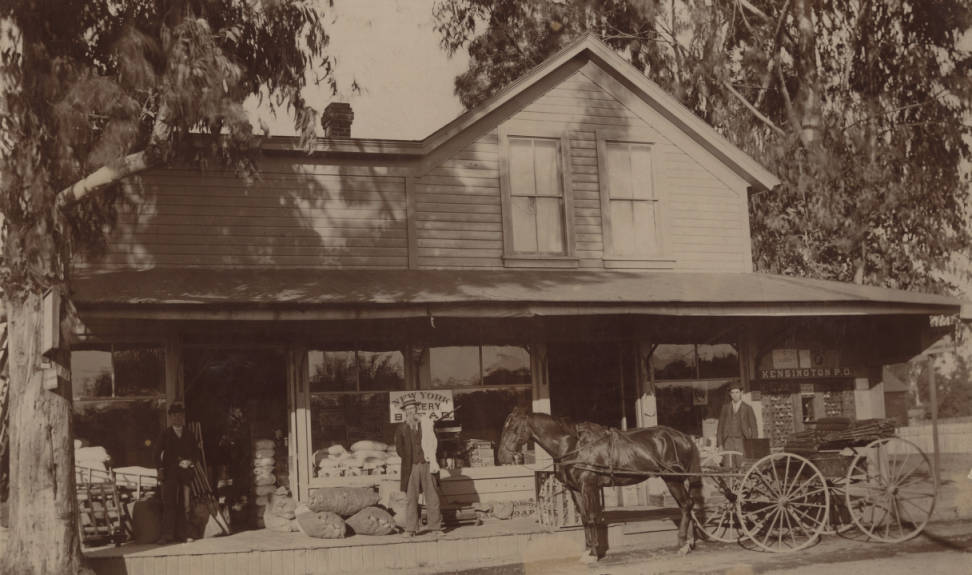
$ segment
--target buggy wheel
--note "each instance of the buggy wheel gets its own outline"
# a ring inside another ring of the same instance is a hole
[[[927,456],[914,443],[895,437],[875,440],[859,451],[848,471],[845,492],[845,502],[853,521],[861,531],[874,540],[885,542],[900,542],[910,539],[922,531],[933,513],[937,495],[933,469]]]
[[[702,475],[702,491],[704,500],[703,517],[693,507],[692,518],[698,530],[706,540],[733,543],[746,536],[739,527],[739,520],[736,512],[737,486],[740,481],[740,476],[727,474]]]
[[[800,550],[814,543],[827,526],[829,503],[829,490],[826,480],[817,467],[804,457],[788,453],[776,453],[765,457],[756,462],[743,477],[738,487],[737,512],[741,530],[759,547],[770,552],[786,552]]]

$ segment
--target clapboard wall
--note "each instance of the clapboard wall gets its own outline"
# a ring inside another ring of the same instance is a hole
[[[104,268],[148,267],[243,267],[402,268],[407,266],[405,178],[395,167],[331,163],[296,156],[266,158],[261,162],[258,180],[246,181],[231,173],[182,168],[157,169],[146,174],[128,188],[106,255],[86,265]]]
[[[426,156],[391,163],[387,156],[369,153],[309,156],[299,153],[262,159],[259,179],[248,183],[231,174],[183,168],[153,169],[127,191],[131,201],[123,207],[106,255],[88,266],[111,268],[141,267],[466,268],[501,268],[511,263],[505,259],[501,181],[503,142],[500,133],[564,134],[566,189],[572,199],[570,241],[577,267],[727,271],[752,271],[745,182],[704,150],[618,75],[592,61],[582,60],[570,64],[466,128]],[[654,261],[622,261],[605,253],[599,179],[598,132],[628,130],[650,139],[655,188],[660,194],[664,252]],[[541,260],[525,266],[548,267]]]
[[[515,109],[499,110],[496,124],[517,133],[567,134],[567,189],[573,194],[573,247],[579,268],[604,268],[605,260],[598,168],[597,131],[632,130],[651,138],[656,187],[663,198],[662,211],[665,252],[661,262],[613,262],[612,267],[639,267],[684,270],[751,271],[751,258],[745,183],[734,176],[727,176],[727,170],[618,81],[589,62],[574,73],[526,101],[518,101]],[[502,146],[497,129],[490,129],[473,142],[466,144],[415,180],[415,261],[419,267],[503,267],[503,221],[500,179]]]

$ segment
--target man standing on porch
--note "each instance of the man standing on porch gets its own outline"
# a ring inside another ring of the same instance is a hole
[[[405,421],[396,429],[395,440],[396,450],[401,459],[401,490],[406,493],[407,500],[404,536],[411,537],[418,532],[420,525],[420,518],[418,510],[418,498],[420,490],[425,494],[425,502],[428,515],[428,532],[441,533],[441,516],[438,490],[432,474],[440,472],[436,458],[437,442],[432,421],[426,416],[419,416],[415,398],[406,398],[400,406],[405,415]]]
[[[755,415],[751,406],[742,401],[742,386],[737,380],[729,384],[730,401],[724,404],[721,411],[717,429],[717,446],[727,451],[734,451],[744,454],[744,440],[756,438],[757,429]],[[732,454],[724,457],[723,466],[736,467],[742,464],[742,455]]]
[[[169,426],[164,430],[155,444],[155,453],[154,460],[157,467],[158,479],[161,484],[162,506],[162,524],[161,535],[157,543],[164,544],[174,540],[184,542],[188,525],[188,516],[190,501],[190,488],[195,472],[193,467],[200,460],[198,448],[195,440],[185,427],[185,410],[183,404],[175,401],[168,409]]]

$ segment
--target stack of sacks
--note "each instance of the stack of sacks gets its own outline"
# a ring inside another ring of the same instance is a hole
[[[399,475],[401,459],[395,453],[394,447],[378,441],[363,440],[353,443],[349,452],[343,445],[336,444],[315,453],[318,477],[350,477],[366,475],[390,475],[395,476]]]
[[[263,516],[266,528],[272,530],[282,532],[297,532],[299,528],[295,520],[297,503],[295,499],[292,497],[288,488],[284,486],[279,486],[272,496]]]
[[[267,439],[259,439],[254,442],[254,482],[255,508],[256,524],[259,529],[265,527],[264,516],[271,494],[275,492],[276,478],[274,474],[275,460],[275,449],[273,440]]]

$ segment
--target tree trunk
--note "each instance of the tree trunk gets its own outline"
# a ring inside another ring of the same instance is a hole
[[[71,392],[70,382],[61,381],[53,392],[44,389],[40,350],[42,321],[42,295],[30,293],[23,300],[11,299],[5,301],[8,321],[9,371],[10,493],[9,503],[10,527],[7,549],[0,560],[3,574],[63,575],[80,572],[82,566],[82,557],[77,526],[77,505],[74,469]]]

